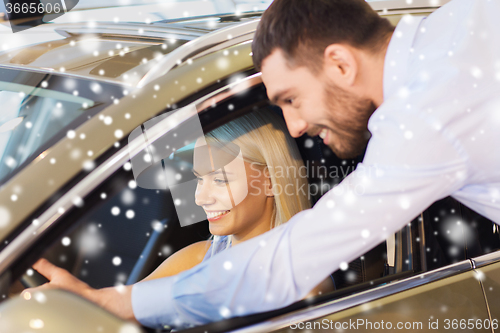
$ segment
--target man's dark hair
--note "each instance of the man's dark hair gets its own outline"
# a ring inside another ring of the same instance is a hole
[[[252,45],[253,59],[256,70],[261,70],[262,61],[278,48],[282,50],[291,67],[304,65],[311,69],[316,74],[322,69],[324,49],[329,45],[336,43],[345,43],[357,48],[373,51],[378,51],[387,39],[389,33],[393,32],[394,28],[388,20],[380,17],[365,0],[275,0],[264,13],[259,24]]]

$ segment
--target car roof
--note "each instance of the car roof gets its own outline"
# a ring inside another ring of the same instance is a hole
[[[55,73],[106,82],[114,83],[125,86],[135,87],[147,73],[155,69],[158,64],[173,51],[190,41],[214,31],[258,18],[262,12],[237,14],[211,15],[185,19],[164,20],[150,23],[93,22],[61,23],[49,24],[45,29],[55,32],[63,38],[51,40],[36,44],[9,50],[0,54],[0,67],[27,69],[39,72]]]
[[[85,11],[72,11],[57,19],[55,23],[50,23],[34,28],[38,33],[52,36],[44,41],[7,50],[0,54],[0,67],[22,68],[45,73],[55,73],[122,85],[130,87],[143,86],[142,79],[150,73],[158,69],[160,63],[165,62],[171,52],[187,43],[212,32],[253,20],[258,20],[263,12],[258,11],[224,14],[216,14],[176,19],[160,19],[166,15],[159,3],[139,6],[124,6]],[[410,1],[394,0],[377,0],[368,2],[374,9],[385,15],[396,14],[402,11],[408,13],[413,11],[420,12],[422,8],[436,8],[450,0],[414,0]],[[120,13],[128,13],[132,11],[138,14],[136,19],[126,15],[128,21],[122,22]],[[76,47],[80,52],[73,52]]]

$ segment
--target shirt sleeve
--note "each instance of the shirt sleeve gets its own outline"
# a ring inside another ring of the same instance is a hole
[[[286,223],[266,233],[224,251],[195,267],[176,276],[137,283],[132,289],[132,303],[135,316],[143,325],[152,327],[197,325],[232,317],[266,311],[286,306],[303,298],[318,284],[342,264],[354,260],[404,226],[435,201],[449,195],[464,185],[466,174],[465,161],[452,142],[432,129],[432,124],[414,118],[400,134],[401,123],[394,121],[371,123],[372,136],[365,159],[343,182],[326,193],[313,208],[299,213]],[[407,132],[410,125],[419,128],[410,136]],[[412,161],[412,154],[418,154],[418,160]],[[383,126],[383,135],[377,133]],[[442,152],[436,155],[435,150]],[[379,163],[386,160],[390,163]]]

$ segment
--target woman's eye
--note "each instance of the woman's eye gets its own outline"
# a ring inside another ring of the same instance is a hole
[[[198,183],[201,183],[203,179],[200,177],[196,177]]]
[[[222,179],[214,179],[214,182],[218,184],[225,184],[227,183],[226,180]]]
[[[293,99],[287,99],[285,100],[286,104],[290,104],[290,106],[293,102]]]

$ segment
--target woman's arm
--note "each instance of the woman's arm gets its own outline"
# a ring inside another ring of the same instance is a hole
[[[148,276],[141,281],[145,281],[168,276],[172,276],[189,269],[201,263],[206,253],[210,246],[211,241],[207,240],[208,241],[201,241],[190,245],[179,250],[169,257]]]

